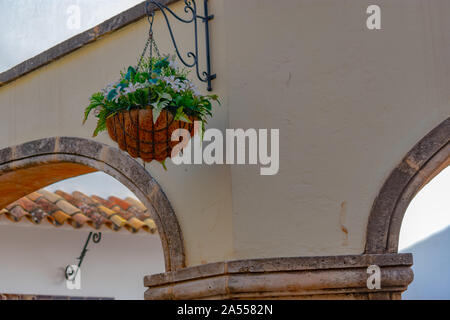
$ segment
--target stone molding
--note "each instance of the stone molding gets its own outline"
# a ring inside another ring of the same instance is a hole
[[[112,176],[130,189],[148,209],[158,229],[165,257],[166,271],[176,270],[185,267],[185,259],[183,238],[177,217],[168,199],[157,182],[143,166],[119,149],[91,140],[73,137],[55,137],[37,140],[8,148],[0,149],[0,185],[5,183],[7,188],[14,188],[14,181],[20,178],[20,174],[41,167],[55,166],[63,164],[77,164],[81,167],[85,167],[86,172],[102,171]],[[18,190],[24,194],[18,194],[17,199],[26,195],[27,191]],[[84,169],[78,169],[71,176],[77,176]],[[8,205],[1,202],[2,198],[0,193],[0,205]],[[11,179],[10,174],[19,174],[16,176]]]
[[[367,233],[365,253],[396,253],[398,250],[398,244],[400,229],[404,214],[410,202],[420,189],[442,170],[450,164],[450,118],[448,118],[429,133],[411,149],[401,162],[392,172],[382,187],[374,202],[369,218]]]
[[[149,300],[175,299],[179,300],[186,299],[302,299],[400,299],[402,293],[413,279],[411,254],[377,254],[373,255],[359,255],[316,257],[277,258],[231,261],[207,264],[145,277],[144,284],[148,288],[144,297]],[[381,290],[371,290],[367,288],[367,280],[369,275],[366,268],[371,265],[378,265],[381,269]]]

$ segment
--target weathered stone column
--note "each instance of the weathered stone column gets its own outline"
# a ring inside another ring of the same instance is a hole
[[[287,258],[276,258],[222,262],[202,265],[145,277],[144,284],[148,288],[145,294],[145,299],[401,299],[401,294],[413,279],[411,254],[366,254],[360,255]],[[368,275],[367,268],[371,265],[378,265],[381,270],[381,289],[368,289],[367,284]]]

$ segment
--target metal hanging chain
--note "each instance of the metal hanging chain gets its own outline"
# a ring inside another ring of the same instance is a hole
[[[159,49],[153,35],[153,25],[155,16],[155,12],[153,10],[150,15],[147,16],[147,18],[149,22],[150,25],[149,36],[151,40],[150,43],[151,47],[150,54],[150,58],[152,58],[153,52],[153,47],[158,58],[160,58],[161,57]]]
[[[149,3],[147,1],[146,7],[147,19],[150,25],[149,30],[148,38],[145,45],[137,66],[136,68],[137,72],[141,67],[147,51],[150,45],[149,55],[150,61],[151,63],[153,56],[153,50],[156,54],[159,59],[161,57],[159,49],[154,38],[153,31],[153,26],[155,14],[154,10],[150,12],[148,6]],[[150,62],[149,68],[149,72],[151,71],[152,65]]]

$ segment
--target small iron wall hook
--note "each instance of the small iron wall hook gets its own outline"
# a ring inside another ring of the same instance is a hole
[[[216,79],[217,75],[211,73],[211,62],[210,39],[209,21],[213,19],[214,15],[209,15],[208,0],[203,0],[204,4],[204,16],[199,15],[197,11],[197,5],[195,0],[184,0],[185,5],[184,12],[188,14],[191,13],[193,17],[186,19],[182,18],[165,5],[162,4],[155,0],[147,0],[146,7],[146,12],[151,26],[152,24],[154,16],[154,12],[150,10],[149,5],[152,4],[161,11],[166,22],[171,40],[179,60],[188,68],[195,68],[196,74],[200,81],[207,83],[207,90],[212,92],[212,80]],[[194,52],[190,51],[186,53],[186,57],[183,57],[178,47],[167,12],[181,22],[188,24],[194,23]],[[198,30],[198,20],[204,23],[205,38],[206,70],[200,72],[199,61]]]

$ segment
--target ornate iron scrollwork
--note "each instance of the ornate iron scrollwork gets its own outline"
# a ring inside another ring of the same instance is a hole
[[[208,0],[203,0],[204,4],[204,16],[199,15],[197,9],[197,5],[195,0],[184,0],[185,5],[184,10],[186,14],[192,14],[192,17],[187,19],[181,17],[171,10],[171,9],[155,0],[147,0],[146,8],[147,15],[151,16],[149,5],[152,4],[158,8],[162,13],[167,24],[170,36],[177,55],[179,59],[186,67],[191,68],[195,67],[197,77],[201,81],[207,83],[207,90],[212,91],[212,86],[211,82],[216,78],[216,74],[211,74],[210,40],[209,29],[209,21],[213,19],[214,15],[209,15],[208,4]],[[179,21],[188,24],[194,23],[194,43],[195,47],[194,52],[189,51],[184,58],[179,50],[169,19],[168,13],[174,17]],[[199,62],[198,30],[198,20],[204,23],[205,27],[206,63],[206,71],[200,71]]]

